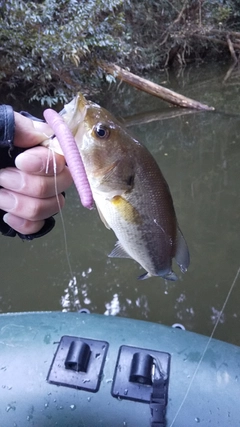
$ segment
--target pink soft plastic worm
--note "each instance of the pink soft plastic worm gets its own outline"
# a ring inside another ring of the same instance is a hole
[[[93,201],[92,192],[88,180],[83,162],[75,140],[70,130],[67,125],[64,121],[62,117],[55,111],[51,109],[46,109],[43,114],[46,121],[50,126],[53,130],[58,140],[71,174],[81,200],[82,205],[90,210],[93,206]]]

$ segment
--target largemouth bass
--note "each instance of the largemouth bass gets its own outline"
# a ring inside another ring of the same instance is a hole
[[[101,219],[107,228],[113,230],[118,240],[109,257],[131,258],[139,263],[147,272],[138,278],[143,279],[153,276],[159,276],[169,280],[176,280],[177,276],[172,270],[172,260],[175,259],[182,272],[186,272],[189,265],[189,254],[186,242],[179,228],[172,199],[168,185],[161,172],[157,163],[146,147],[128,133],[120,122],[106,110],[98,105],[85,99],[83,95],[79,94],[63,109],[62,116],[68,125],[74,136],[83,161],[95,203]],[[53,150],[60,152],[57,142],[53,140]]]

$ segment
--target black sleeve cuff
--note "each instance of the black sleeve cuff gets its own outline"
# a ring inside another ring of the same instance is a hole
[[[2,235],[10,237],[14,237],[17,235],[23,240],[33,240],[34,238],[38,238],[43,236],[50,232],[54,227],[55,225],[55,220],[52,216],[46,219],[44,224],[40,231],[36,233],[30,234],[25,235],[18,232],[12,228],[7,224],[3,221],[3,217],[6,212],[0,210],[0,231]]]
[[[0,105],[0,146],[1,148],[5,148],[12,149],[13,147],[13,143],[15,131],[15,127],[14,112],[12,107],[8,105]]]
[[[14,147],[13,140],[14,142],[15,128],[14,112],[12,107],[8,105],[0,105],[0,169],[5,168],[11,166],[15,166],[15,159],[21,152],[25,151],[25,149]],[[31,240],[43,236],[52,230],[55,224],[55,219],[52,217],[46,219],[44,225],[41,230],[37,233],[25,235],[19,233],[13,229],[7,224],[3,221],[3,217],[6,212],[0,210],[0,232],[5,236],[14,237],[17,235],[24,240]],[[32,116],[25,112],[21,112],[26,116],[34,120],[41,120]]]

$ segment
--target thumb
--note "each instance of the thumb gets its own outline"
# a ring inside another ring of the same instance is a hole
[[[15,124],[15,130],[14,145],[19,147],[28,148],[32,147],[39,144],[50,137],[53,133],[53,132],[49,125],[46,123],[39,122],[23,116],[21,114],[14,112]]]

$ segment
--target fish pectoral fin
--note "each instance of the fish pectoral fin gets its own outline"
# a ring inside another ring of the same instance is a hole
[[[97,204],[95,200],[95,203],[99,216],[106,228],[110,230],[111,228],[108,224],[101,210]]]
[[[134,180],[135,176],[134,167],[132,160],[124,158],[124,159],[115,161],[109,168],[109,166],[104,170],[100,171],[103,175],[103,176],[99,185],[98,189],[101,191],[108,191],[114,189],[115,194],[121,194],[132,189],[134,185]]]
[[[186,272],[190,263],[190,257],[188,247],[184,237],[178,225],[177,228],[177,244],[175,256],[175,259],[181,270],[184,274]]]
[[[141,224],[142,220],[141,216],[136,208],[128,201],[123,197],[119,195],[115,195],[110,201],[112,205],[113,205],[116,210],[126,222],[134,224]]]
[[[120,242],[118,241],[117,241],[114,248],[110,254],[109,253],[108,257],[117,258],[132,258],[125,250],[122,246]]]

